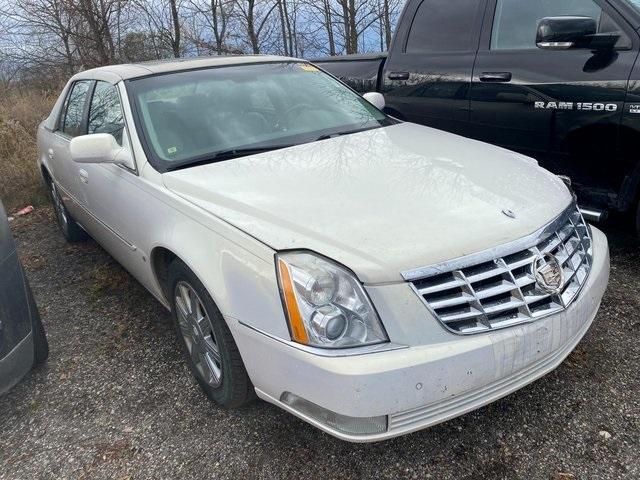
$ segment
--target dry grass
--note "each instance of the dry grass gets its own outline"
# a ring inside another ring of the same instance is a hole
[[[129,284],[132,277],[118,264],[110,258],[107,263],[101,263],[95,266],[88,272],[89,290],[94,300],[102,298],[106,295],[113,295],[122,294]]]
[[[49,114],[57,96],[55,92],[32,89],[2,88],[0,92],[2,103],[0,110],[0,197],[9,213],[28,204],[37,205],[45,201],[46,195],[36,165],[37,154],[36,139],[36,131],[38,124]]]

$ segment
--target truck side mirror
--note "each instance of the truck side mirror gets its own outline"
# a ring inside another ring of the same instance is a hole
[[[383,110],[385,106],[385,100],[383,95],[378,92],[368,92],[363,95],[363,98],[380,110]]]
[[[561,16],[557,17],[547,17],[540,20],[537,31],[536,44],[540,49],[561,50],[581,48],[591,48],[592,37],[597,34],[597,23],[593,18],[577,16]]]

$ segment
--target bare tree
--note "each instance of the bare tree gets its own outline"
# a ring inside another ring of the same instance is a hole
[[[326,36],[326,53],[332,56],[336,55],[338,51],[336,43],[334,31],[336,20],[334,20],[334,12],[332,0],[322,0],[318,1],[312,0],[307,0],[306,7],[310,12],[310,16],[307,20],[307,23],[316,24],[320,27],[316,31],[311,32],[314,38],[321,38]],[[318,49],[323,49],[318,45]]]
[[[237,49],[229,45],[229,29],[234,27],[232,26],[235,4],[234,0],[190,0],[188,6],[194,21],[190,32],[191,40],[195,43],[197,47],[202,47],[219,55],[226,53],[237,51]],[[213,43],[210,39],[211,32],[213,35]]]
[[[334,28],[333,21],[332,13],[331,4],[330,0],[322,0],[323,13],[324,17],[324,25],[327,32],[328,41],[329,45],[329,53],[332,57],[337,54],[336,48],[333,29]]]
[[[169,0],[171,11],[172,24],[173,30],[173,34],[170,38],[174,57],[178,59],[181,55],[181,50],[180,46],[181,38],[181,31],[180,22],[176,0]]]
[[[157,57],[161,58],[165,56],[165,52],[169,51],[176,58],[182,57],[184,50],[182,43],[182,37],[181,18],[180,11],[182,7],[182,0],[135,0],[135,4],[142,24],[142,28],[146,27],[147,31],[151,33],[155,46]]]
[[[285,0],[275,0],[278,8],[280,25],[281,31],[283,50],[284,55],[290,55],[289,50],[289,34],[287,30],[287,23],[285,17]]]
[[[377,13],[376,5],[373,0],[337,0],[340,7],[340,11],[343,28],[344,47],[347,54],[354,54],[359,52],[359,41],[361,37],[372,25],[378,21],[379,16]]]
[[[66,77],[83,68],[114,63],[206,54],[251,53],[280,53],[293,56],[351,53],[387,49],[390,45],[393,27],[403,0],[0,0],[0,57],[4,78],[16,78],[20,72],[33,71],[46,66],[49,72],[59,71]]]
[[[385,44],[384,49],[388,49],[390,46],[392,38],[391,12],[390,4],[390,0],[383,0],[383,6],[381,14],[382,21],[382,25],[384,29]],[[395,2],[396,7],[398,2]],[[383,50],[382,46],[380,50]]]
[[[89,65],[106,65],[114,62],[116,58],[115,44],[112,32],[113,20],[117,16],[116,12],[121,6],[120,0],[69,0],[69,12],[74,23],[74,31],[75,43],[81,55],[83,63]]]
[[[297,48],[296,33],[294,29],[297,22],[297,5],[295,0],[276,0],[278,8],[282,40],[283,54],[292,56],[296,54]]]
[[[41,64],[60,63],[64,64],[68,74],[73,74],[75,67],[75,47],[72,38],[73,26],[71,16],[67,6],[59,0],[17,0],[10,10],[3,10],[0,14],[4,20],[2,27],[3,31],[7,32],[6,39],[5,56],[12,59],[14,63],[37,63]]]
[[[252,53],[257,54],[261,53],[261,48],[262,44],[261,37],[268,25],[273,10],[277,7],[277,3],[266,0],[238,0],[237,4],[242,20],[243,25],[246,29],[248,42]]]

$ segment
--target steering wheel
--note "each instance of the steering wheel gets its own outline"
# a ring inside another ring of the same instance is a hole
[[[281,118],[282,122],[289,127],[291,116],[295,113],[300,113],[306,110],[310,110],[313,108],[308,104],[304,103],[300,103],[292,106],[287,109],[283,114]]]

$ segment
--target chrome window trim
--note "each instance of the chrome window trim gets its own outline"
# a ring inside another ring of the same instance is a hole
[[[119,81],[118,83],[112,84],[116,90],[118,94],[121,108],[122,109],[124,126],[126,132],[127,138],[129,144],[128,149],[131,155],[134,165],[134,169],[131,169],[123,165],[118,164],[118,166],[131,173],[138,177],[140,176],[138,163],[134,149],[132,143],[132,138],[128,120],[125,111],[125,104],[123,100],[122,90],[124,89],[126,93],[126,87],[123,81]]]
[[[432,265],[401,272],[403,279],[410,282],[423,279],[440,274],[469,267],[479,263],[483,263],[499,257],[507,256],[529,248],[536,244],[553,233],[567,221],[573,211],[577,208],[575,203],[572,202],[562,213],[548,224],[531,234],[509,243],[500,245],[486,250]]]

